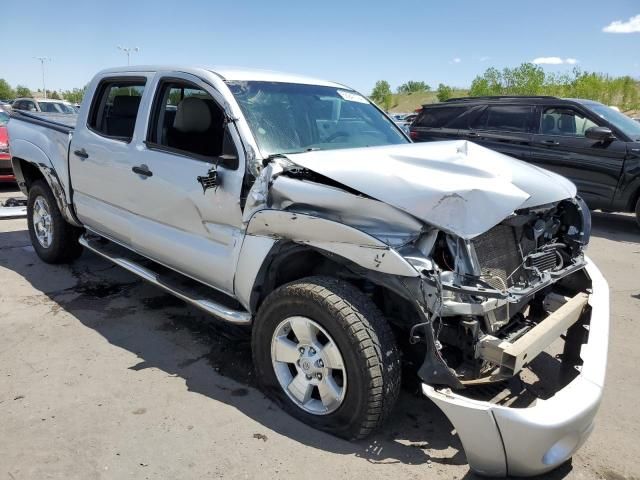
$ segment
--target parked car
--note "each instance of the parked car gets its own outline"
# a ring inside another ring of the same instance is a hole
[[[63,114],[76,114],[77,112],[73,105],[67,102],[61,100],[47,99],[19,98],[13,101],[12,108],[16,110],[23,110],[35,112]]]
[[[549,471],[569,458],[590,434],[603,389],[609,324],[607,283],[583,252],[590,235],[590,212],[567,179],[465,141],[413,144],[385,114],[358,92],[336,83],[271,72],[217,69],[128,67],[101,71],[90,83],[75,127],[19,111],[9,124],[12,160],[20,188],[28,197],[28,228],[34,250],[45,263],[72,262],[84,247],[225,321],[250,326],[256,375],[265,391],[293,416],[317,428],[347,439],[366,437],[388,417],[399,393],[402,368],[420,381],[422,392],[444,411],[460,436],[471,468],[486,475],[531,475]],[[523,376],[521,393],[495,399],[507,380],[516,379],[544,349],[557,340],[565,344],[561,361],[551,363],[563,382],[547,384],[543,399],[536,397],[537,386]]]
[[[578,192],[591,208],[611,211],[634,212],[640,226],[640,125],[627,116],[605,105],[591,100],[563,99],[552,97],[476,97],[450,100],[440,104],[426,105],[412,126],[410,134],[414,142],[464,138],[497,151],[558,173],[570,179],[578,188]]]
[[[9,120],[9,113],[2,108],[0,108],[0,182],[15,181],[13,173],[9,151],[7,124]]]

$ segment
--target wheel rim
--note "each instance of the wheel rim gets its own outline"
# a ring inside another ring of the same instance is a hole
[[[338,409],[344,400],[347,384],[346,371],[342,357],[337,345],[324,328],[310,318],[299,316],[294,316],[283,320],[274,331],[271,344],[271,355],[273,367],[281,388],[296,405],[306,412],[316,415],[326,415]]]
[[[44,197],[38,196],[34,202],[33,209],[33,217],[32,221],[36,237],[40,245],[44,248],[49,248],[53,239],[53,223],[48,202]]]

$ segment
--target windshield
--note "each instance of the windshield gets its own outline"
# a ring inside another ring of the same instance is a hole
[[[640,141],[640,123],[621,113],[603,104],[589,104],[588,107],[601,117],[613,125],[633,140]]]
[[[0,110],[0,126],[5,125],[8,123],[9,119],[9,115],[5,112]]]
[[[226,83],[234,95],[254,135],[261,153],[265,156],[314,150],[336,149],[410,143],[394,124],[364,97],[351,90],[323,86],[272,82],[246,81],[230,81]]]
[[[67,114],[76,113],[75,109],[69,105],[61,102],[38,102],[42,112],[53,113],[62,113]]]

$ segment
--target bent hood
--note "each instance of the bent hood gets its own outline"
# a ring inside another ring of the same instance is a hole
[[[466,141],[443,141],[437,142],[337,150],[316,151],[286,155],[292,162],[404,211],[423,221],[464,238],[472,238],[489,230],[517,209],[543,205],[576,196],[576,188],[570,181],[558,175]]]

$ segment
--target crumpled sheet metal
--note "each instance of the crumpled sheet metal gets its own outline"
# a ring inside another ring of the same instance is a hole
[[[487,231],[517,209],[548,204],[575,196],[576,190],[572,183],[560,176],[466,141],[438,142],[336,150],[315,151],[286,155],[293,163],[325,176],[406,212],[432,225],[466,239],[470,239]]]
[[[247,229],[247,235],[253,235],[277,238],[284,238],[295,242],[309,245],[314,247],[343,257],[365,268],[383,273],[411,277],[420,275],[398,252],[379,240],[355,228],[333,221],[309,215],[279,210],[264,209],[256,213],[252,218]]]

